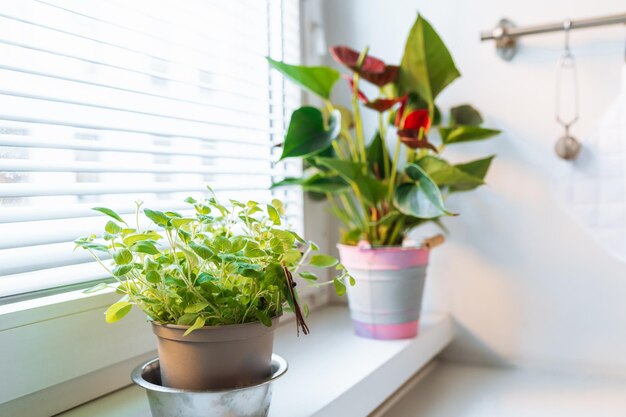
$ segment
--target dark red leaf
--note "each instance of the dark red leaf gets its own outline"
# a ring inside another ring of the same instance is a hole
[[[330,51],[334,59],[340,63],[355,71],[357,70],[357,65],[360,53],[357,51],[345,46],[335,46],[330,48]],[[381,60],[368,55],[365,58],[360,70],[361,71],[369,73],[383,73],[385,70],[385,63]]]
[[[402,101],[404,97],[398,97],[394,98],[378,98],[372,101],[365,103],[366,107],[373,109],[379,112],[383,112],[388,110],[396,104]]]
[[[330,49],[331,54],[336,61],[358,73],[366,80],[380,87],[396,80],[399,72],[399,67],[394,65],[387,65],[380,59],[367,55],[363,63],[359,69],[357,65],[360,53],[357,51],[345,46],[335,46]]]
[[[359,89],[357,92],[358,96],[359,99],[364,103],[368,103],[369,101],[366,95]],[[354,82],[352,78],[348,75],[343,75],[343,78],[348,81],[351,91],[355,90],[354,89]]]
[[[424,134],[420,140],[419,135],[419,129],[402,129],[397,132],[401,142],[407,146],[412,149],[422,148],[426,148],[438,153],[438,151],[436,147],[428,141]]]
[[[394,65],[385,66],[385,70],[381,73],[377,73],[367,72],[363,70],[360,71],[360,75],[365,79],[370,82],[380,87],[381,87],[391,82],[393,82],[397,79],[399,72],[399,67]]]

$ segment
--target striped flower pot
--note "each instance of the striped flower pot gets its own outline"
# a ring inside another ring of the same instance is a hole
[[[415,337],[418,332],[418,327],[429,253],[428,249],[404,247],[392,247],[372,248],[367,245],[351,246],[338,244],[341,261],[347,268],[356,281],[356,286],[348,286],[348,297],[351,317],[357,335],[367,338],[389,340]]]

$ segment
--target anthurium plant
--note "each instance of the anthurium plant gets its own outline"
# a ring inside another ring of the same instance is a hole
[[[306,241],[297,234],[284,226],[283,205],[278,199],[267,205],[251,201],[244,203],[232,200],[225,206],[212,197],[204,201],[187,198],[193,215],[184,215],[174,212],[143,209],[141,203],[137,202],[135,224],[131,226],[113,210],[99,207],[94,209],[110,217],[100,238],[93,235],[75,240],[76,246],[88,251],[117,281],[116,290],[124,295],[122,299],[108,308],[105,315],[106,321],[114,322],[128,314],[134,304],[142,309],[150,319],[162,324],[189,325],[187,333],[204,326],[239,324],[258,321],[270,327],[274,317],[279,316],[285,307],[295,312],[298,331],[309,332],[304,319],[308,312],[306,305],[300,305],[293,277],[298,276],[316,286],[318,276],[305,267],[333,268],[338,272],[333,282],[339,296],[345,292],[345,281],[353,281],[345,269],[334,257],[320,253],[315,243]],[[105,288],[108,284],[100,284],[88,291]]]
[[[460,75],[451,55],[440,37],[425,19],[419,15],[409,33],[400,65],[390,65],[370,55],[367,48],[359,52],[344,46],[331,47],[332,57],[349,70],[346,86],[351,89],[352,103],[351,110],[331,102],[331,93],[342,76],[336,69],[323,66],[312,67],[292,65],[267,58],[270,65],[292,81],[319,97],[323,103],[322,109],[311,106],[302,107],[293,112],[282,148],[282,158],[303,158],[307,168],[302,178],[286,178],[273,187],[299,185],[306,191],[324,194],[330,202],[333,211],[343,224],[342,243],[351,245],[365,239],[373,246],[399,246],[409,231],[416,226],[432,221],[439,224],[441,217],[453,215],[443,204],[448,194],[473,190],[483,184],[493,156],[454,165],[441,157],[445,148],[461,143],[486,139],[497,135],[500,131],[482,127],[483,119],[477,110],[466,104],[452,107],[444,125],[442,112],[436,105],[436,97]],[[378,130],[368,135],[364,133],[362,112],[369,111],[378,117]],[[359,89],[362,81],[377,87],[378,95],[374,98],[368,97]]]

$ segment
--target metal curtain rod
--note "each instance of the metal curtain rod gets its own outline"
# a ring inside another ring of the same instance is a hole
[[[496,27],[490,31],[485,31],[480,34],[481,41],[495,40],[498,54],[505,60],[511,60],[514,56],[517,50],[517,39],[523,36],[554,32],[569,30],[620,24],[626,24],[626,13],[584,19],[571,20],[567,19],[561,22],[551,23],[539,25],[523,27],[516,27],[509,19],[502,19]]]

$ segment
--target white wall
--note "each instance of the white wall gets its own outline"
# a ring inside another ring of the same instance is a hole
[[[496,57],[493,43],[478,42],[479,31],[489,29],[502,17],[508,17],[520,25],[622,12],[626,11],[624,0],[436,0],[322,0],[327,45],[344,44],[360,49],[369,44],[371,53],[390,62],[399,62],[405,38],[418,10],[435,26],[448,45],[463,75],[438,100],[443,108],[469,101],[483,111],[489,125],[506,131],[499,139],[446,149],[448,157],[468,159],[494,153],[498,154],[488,178],[489,185],[474,193],[451,198],[448,206],[463,214],[446,222],[452,233],[447,244],[434,251],[429,272],[427,308],[451,311],[458,324],[458,337],[447,353],[448,359],[495,364],[626,375],[626,266],[599,248],[553,199],[550,187],[551,175],[561,162],[554,156],[553,145],[561,130],[554,120],[554,88],[556,62],[561,53],[563,34],[551,34],[525,38],[519,55],[510,64]],[[581,137],[590,130],[618,91],[626,36],[625,28],[613,27],[572,32],[572,49],[578,60],[582,117],[573,132]]]

